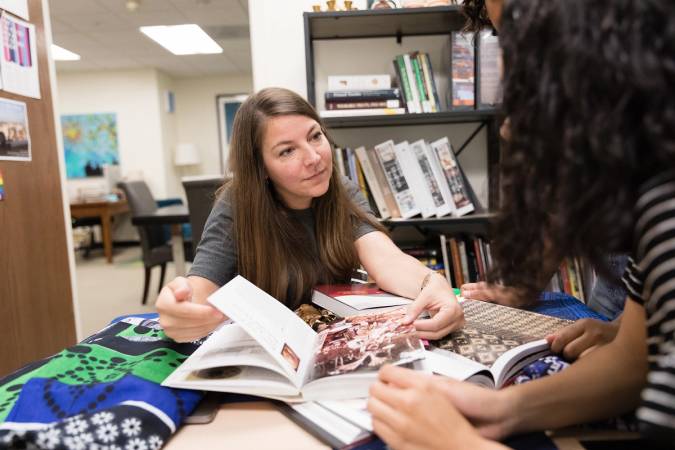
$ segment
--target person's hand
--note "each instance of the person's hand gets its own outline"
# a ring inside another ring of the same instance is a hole
[[[567,360],[574,360],[583,356],[599,346],[611,342],[615,337],[619,329],[619,325],[618,321],[610,322],[605,322],[593,319],[581,319],[568,326],[561,329],[555,333],[546,337],[553,353],[562,354]]]
[[[467,299],[478,300],[495,303],[506,306],[515,307],[521,307],[529,305],[532,302],[518,289],[499,285],[489,284],[485,282],[478,282],[476,283],[467,283],[462,285],[460,289],[462,297]]]
[[[418,335],[424,339],[439,339],[464,325],[464,318],[463,311],[447,281],[439,274],[432,274],[428,283],[413,302],[409,305],[404,324],[412,323],[418,331]],[[432,317],[428,319],[416,319],[424,311],[428,311]]]
[[[227,318],[220,311],[208,304],[192,303],[192,289],[187,279],[183,277],[177,277],[162,288],[156,302],[156,308],[159,314],[159,322],[167,336],[178,342],[190,342],[205,336],[212,331]]]
[[[379,373],[379,381],[371,386],[367,409],[371,412],[374,432],[387,443],[389,447],[396,449],[479,449],[504,448],[499,444],[489,441],[480,436],[477,430],[465,419],[455,407],[446,392],[444,379],[392,366],[384,366]]]

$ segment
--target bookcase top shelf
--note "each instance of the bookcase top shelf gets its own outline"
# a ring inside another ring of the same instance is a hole
[[[383,126],[406,126],[436,124],[461,123],[468,123],[486,121],[493,119],[499,112],[499,109],[494,109],[455,111],[445,111],[433,113],[409,114],[366,116],[330,117],[322,119],[328,128],[357,128]]]
[[[466,22],[459,5],[441,7],[385,9],[329,12],[304,12],[309,31],[308,36],[310,40],[333,39],[371,38],[398,36],[417,36],[447,34],[454,30],[460,30]]]

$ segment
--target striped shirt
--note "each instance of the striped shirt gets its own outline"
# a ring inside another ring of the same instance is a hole
[[[641,188],[635,208],[635,232],[632,255],[622,279],[630,299],[644,306],[647,319],[647,335],[649,370],[646,386],[641,393],[642,402],[637,412],[637,416],[646,435],[675,443],[675,171],[669,171],[653,178]]]

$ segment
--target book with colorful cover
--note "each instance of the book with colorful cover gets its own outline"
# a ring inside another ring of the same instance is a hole
[[[457,379],[471,381],[491,388],[500,388],[528,364],[551,352],[545,337],[574,322],[571,321],[482,301],[462,299],[461,303],[465,318],[464,328],[451,333],[443,339],[431,342],[431,350],[427,352],[423,365],[427,370]]]
[[[384,364],[409,365],[423,357],[423,346],[413,326],[402,324],[405,310],[348,317],[329,325],[318,333],[284,305],[241,276],[237,276],[209,297],[208,301],[232,320],[217,330],[179,367],[162,384],[170,387],[256,395],[290,402],[358,398],[367,397],[369,386],[376,380],[378,369]]]

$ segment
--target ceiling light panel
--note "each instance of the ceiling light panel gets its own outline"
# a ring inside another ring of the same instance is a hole
[[[195,24],[182,24],[184,25],[162,26],[146,26],[140,27],[140,31],[175,55],[210,54],[222,53],[223,49],[201,28]]]

